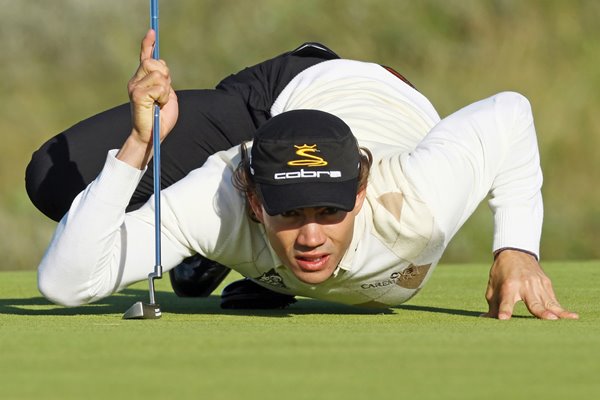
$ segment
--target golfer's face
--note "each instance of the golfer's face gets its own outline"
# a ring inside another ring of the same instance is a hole
[[[281,260],[301,281],[311,284],[317,284],[323,282],[331,276],[348,248],[352,239],[355,219],[362,206],[364,198],[364,190],[358,194],[354,210],[348,212],[328,207],[321,207],[297,209],[273,216],[268,215],[261,206],[259,210],[253,208],[259,220],[263,223],[271,245]]]

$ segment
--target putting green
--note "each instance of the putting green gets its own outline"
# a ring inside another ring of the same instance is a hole
[[[179,299],[171,292],[167,278],[157,282],[158,297],[164,316],[159,320],[121,320],[122,313],[136,300],[148,300],[145,282],[92,306],[65,308],[51,305],[36,292],[34,272],[0,272],[0,398],[5,399],[273,399],[281,400],[306,399],[600,399],[600,290],[600,262],[546,263],[544,267],[553,280],[560,302],[581,314],[580,321],[542,321],[531,318],[522,305],[517,307],[515,318],[507,322],[477,317],[487,309],[483,297],[488,269],[487,265],[441,265],[425,289],[406,305],[383,312],[366,310],[303,299],[286,310],[265,312],[236,312],[220,310],[218,295],[203,299]]]

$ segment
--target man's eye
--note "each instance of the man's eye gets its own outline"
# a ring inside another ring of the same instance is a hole
[[[333,215],[337,214],[340,210],[338,208],[332,207],[326,207],[322,212],[322,214],[327,215]]]
[[[294,210],[289,210],[291,211],[286,211],[280,214],[283,217],[289,218],[290,217],[294,217],[298,216],[298,211]]]

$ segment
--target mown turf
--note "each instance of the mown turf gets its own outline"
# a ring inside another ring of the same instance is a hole
[[[407,305],[386,311],[372,311],[302,299],[288,310],[268,312],[222,312],[216,295],[206,299],[179,299],[170,292],[168,278],[158,282],[158,297],[164,313],[162,319],[151,321],[124,321],[120,316],[134,301],[148,299],[145,282],[95,305],[68,309],[49,304],[36,292],[34,272],[0,272],[0,399],[281,399],[600,399],[600,321],[599,302],[600,262],[578,263],[545,263],[545,268],[552,278],[561,303],[581,313],[580,321],[541,321],[531,318],[522,306],[517,309],[516,317],[509,321],[488,320],[477,316],[487,309],[483,297],[488,265],[441,265],[425,289]]]

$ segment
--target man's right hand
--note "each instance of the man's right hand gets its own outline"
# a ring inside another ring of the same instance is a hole
[[[536,258],[532,255],[521,251],[513,250],[504,250],[497,255],[491,269],[486,295],[489,309],[483,316],[506,320],[511,318],[515,304],[519,301],[523,301],[532,315],[538,318],[547,320],[568,319],[578,319],[579,315],[562,307],[557,300],[550,280],[545,274]]]
[[[178,104],[176,95],[171,85],[171,80],[169,70],[164,60],[153,60],[152,55],[155,39],[155,34],[154,30],[149,30],[141,42],[140,65],[128,84],[128,91],[131,103],[132,130],[130,135],[117,155],[117,158],[139,169],[145,168],[152,156],[153,109],[156,103],[160,106],[160,136],[161,141],[167,136],[174,126],[178,117]]]

